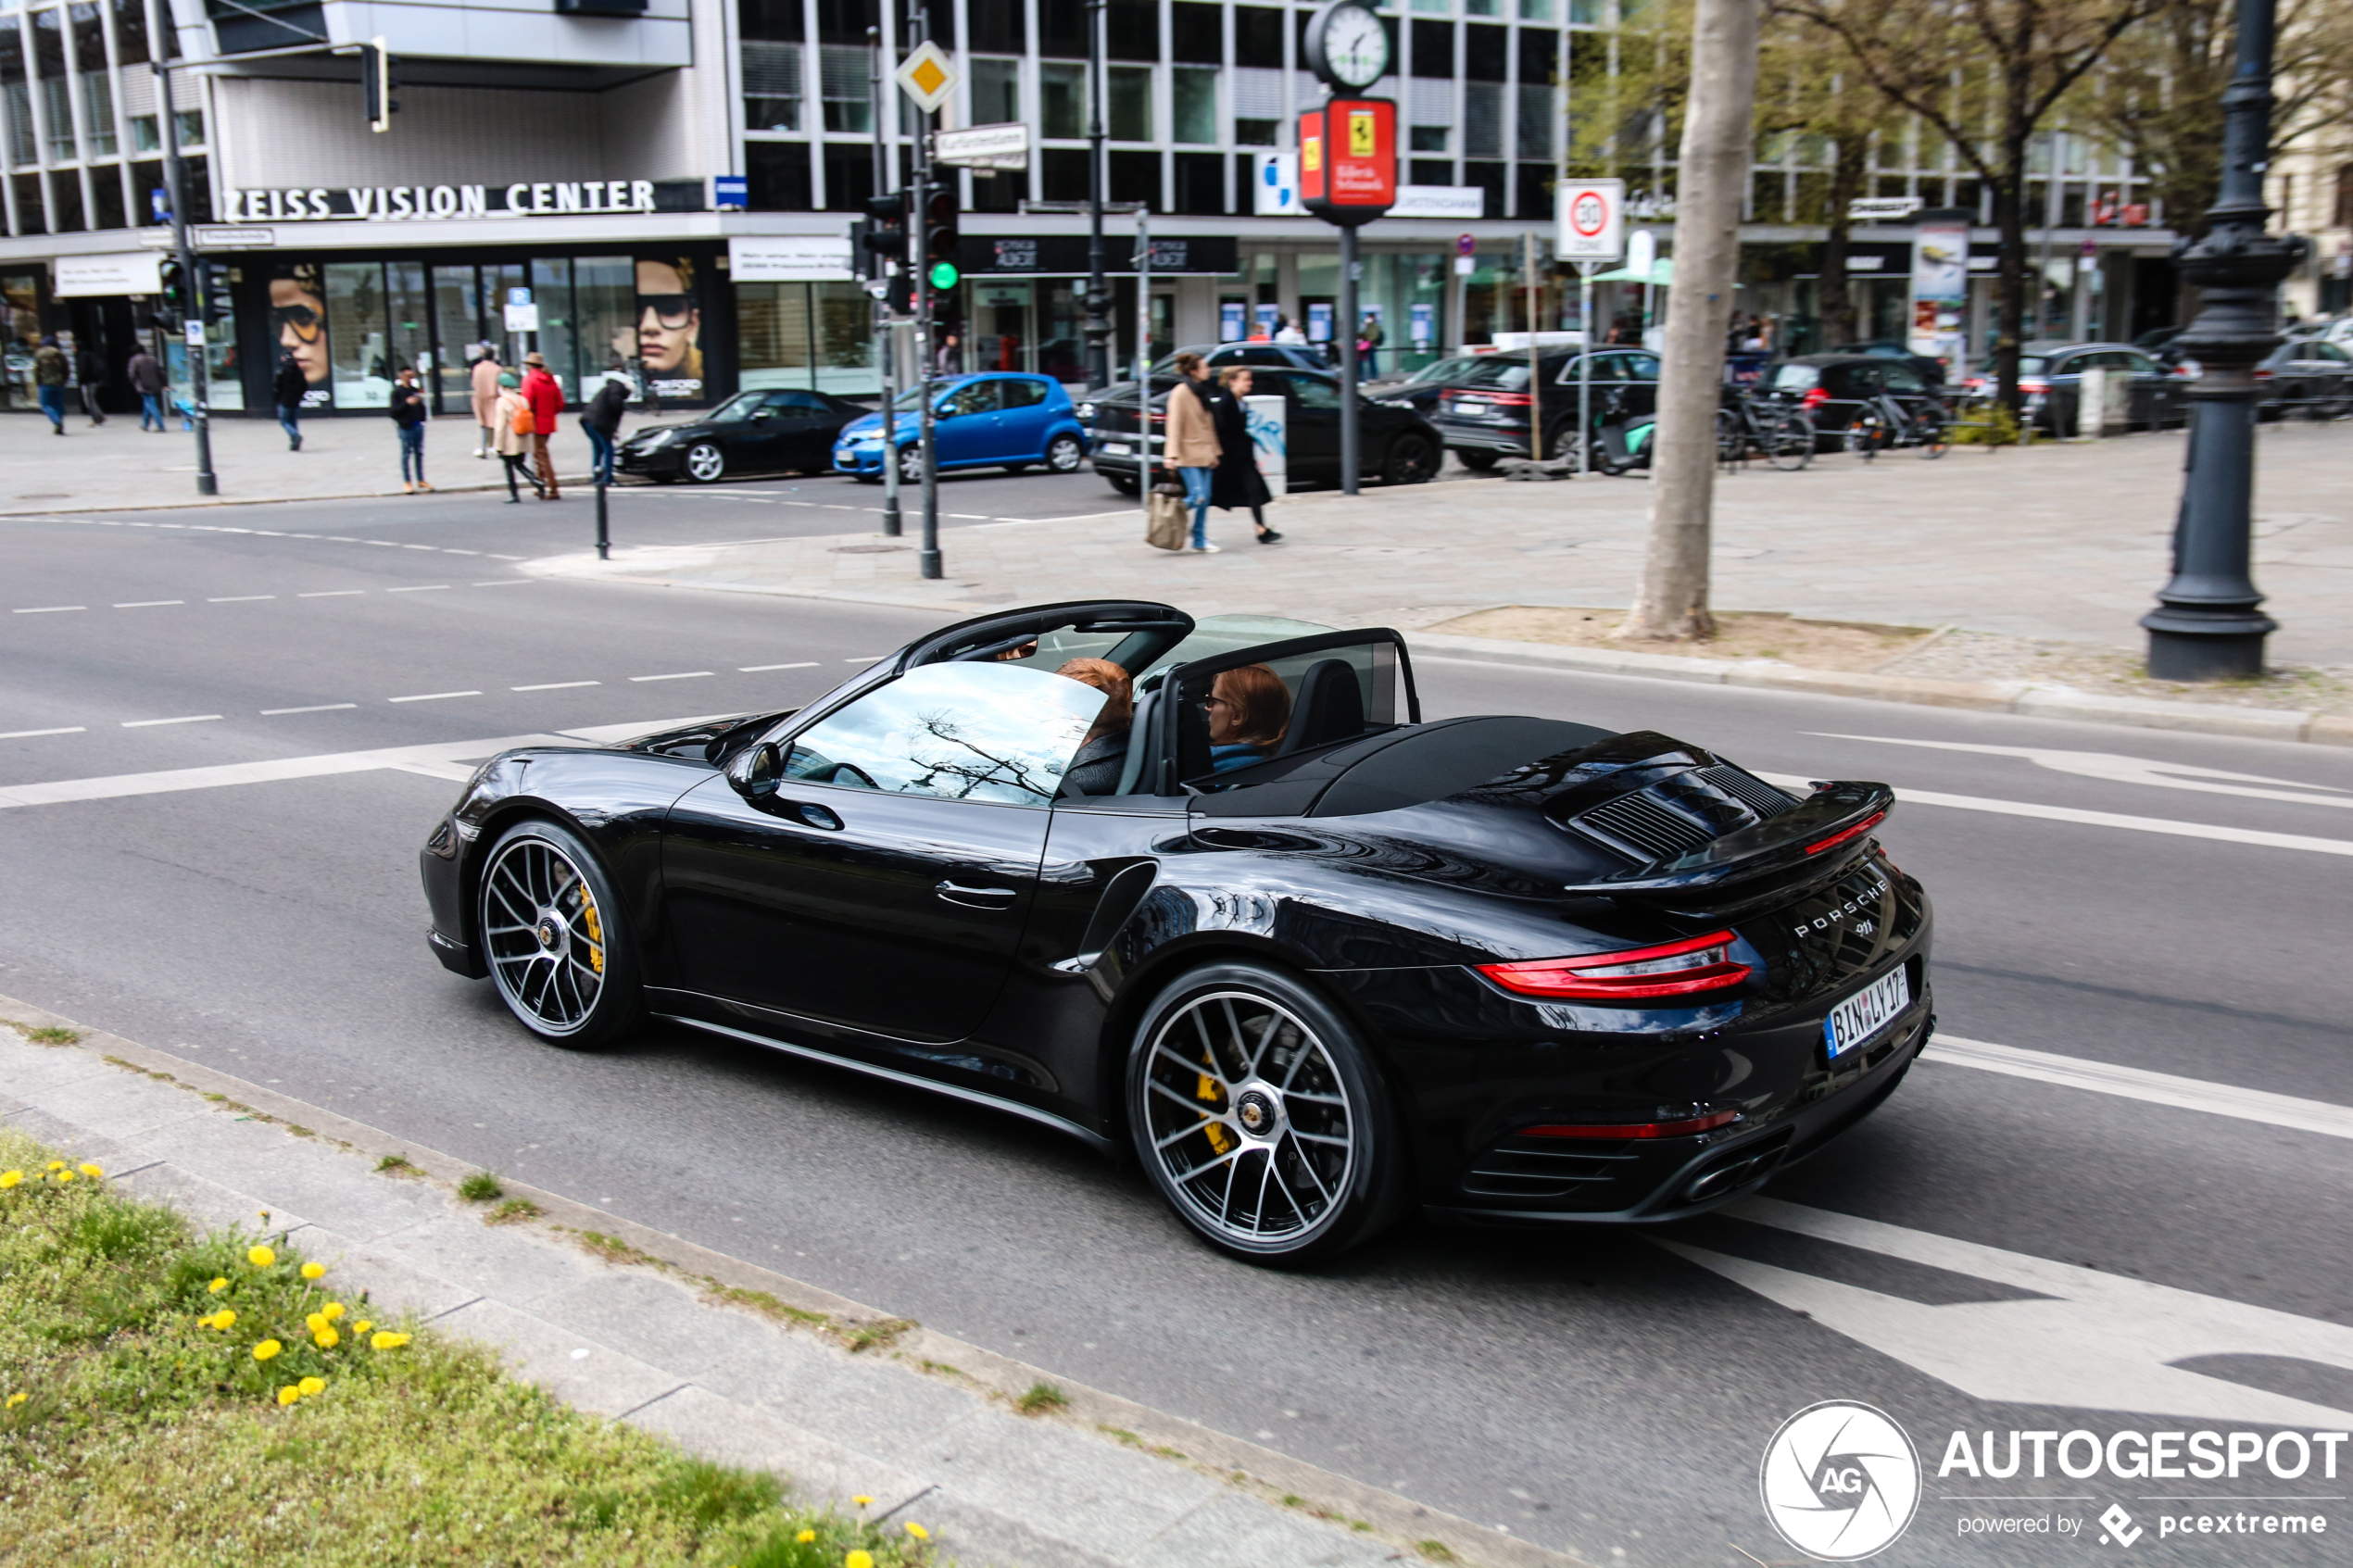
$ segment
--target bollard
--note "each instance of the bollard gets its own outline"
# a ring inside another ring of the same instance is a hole
[[[596,476],[595,491],[596,545],[598,558],[601,562],[609,559],[609,535],[607,508],[608,477],[599,470]]]

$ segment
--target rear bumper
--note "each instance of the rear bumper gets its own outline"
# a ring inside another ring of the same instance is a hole
[[[1494,426],[1458,424],[1441,420],[1432,421],[1439,437],[1448,448],[1489,451],[1503,456],[1526,456],[1529,448],[1525,427],[1516,433]]]

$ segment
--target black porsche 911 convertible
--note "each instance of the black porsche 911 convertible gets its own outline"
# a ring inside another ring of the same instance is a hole
[[[421,854],[435,954],[457,974],[491,979],[516,1017],[547,1042],[576,1047],[610,1041],[650,1015],[990,1105],[1135,1158],[1178,1214],[1213,1246],[1257,1261],[1302,1261],[1360,1242],[1409,1207],[1477,1223],[1652,1222],[1685,1216],[1742,1196],[1864,1116],[1891,1092],[1931,1034],[1929,900],[1871,837],[1894,799],[1878,783],[1819,783],[1802,799],[1686,741],[1521,716],[1422,720],[1406,647],[1397,633],[1188,615],[1162,604],[1105,600],[995,613],[925,636],[801,709],[716,721],[611,746],[516,749],[484,763]]]

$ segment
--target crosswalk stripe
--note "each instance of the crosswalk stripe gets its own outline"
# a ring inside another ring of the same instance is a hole
[[[2353,1107],[2099,1061],[1938,1034],[1933,1037],[1924,1059],[2151,1103],[2261,1123],[2290,1129],[2353,1139]]]

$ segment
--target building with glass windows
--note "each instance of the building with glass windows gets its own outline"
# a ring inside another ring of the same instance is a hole
[[[292,356],[317,412],[380,409],[398,368],[419,367],[443,412],[463,407],[471,358],[539,351],[575,397],[619,370],[663,403],[702,404],[745,387],[808,385],[857,395],[880,387],[872,303],[848,271],[846,236],[882,165],[902,181],[917,127],[909,101],[871,82],[925,28],[959,67],[943,124],[1026,122],[1034,138],[1026,168],[962,173],[964,279],[951,303],[966,365],[1082,377],[1086,220],[1021,208],[1088,196],[1089,105],[1086,0],[937,0],[920,19],[900,0],[0,0],[0,133],[6,234],[0,244],[9,404],[23,407],[32,342],[61,331],[118,366],[150,325],[164,135],[177,128],[203,263],[213,407],[266,413],[275,367]],[[1315,219],[1267,211],[1261,198],[1265,157],[1290,150],[1296,116],[1323,98],[1302,61],[1308,5],[1206,0],[1109,0],[1102,99],[1109,198],[1151,207],[1151,285],[1139,300],[1133,218],[1107,220],[1118,357],[1133,355],[1140,320],[1155,350],[1246,335],[1287,318],[1317,342],[1340,334],[1336,234]],[[1509,331],[1576,325],[1577,298],[1546,259],[1570,82],[1609,57],[1623,0],[1387,0],[1394,71],[1373,90],[1401,104],[1403,180],[1450,192],[1438,209],[1480,216],[1383,219],[1364,230],[1363,303],[1381,322],[1380,370]],[[2037,182],[2043,330],[2122,335],[2171,310],[2166,232],[2128,166],[2077,138],[2056,136]],[[1821,230],[1792,220],[1830,151],[1794,137],[1760,147],[1744,253],[1743,309],[1772,322],[1777,347],[1814,347]],[[1873,147],[1873,193],[1978,219],[1981,194],[1947,149],[1914,134]],[[1903,335],[1908,321],[1913,226],[1895,221],[1857,232],[1864,335]],[[354,46],[381,35],[396,56],[399,112],[382,134],[363,121]],[[1636,286],[1604,285],[1595,325],[1640,332],[1663,307]],[[1672,249],[1665,171],[1631,206]],[[1986,277],[1955,312],[1974,342],[1991,331]],[[174,127],[162,125],[157,55],[171,63]],[[1971,233],[1971,272],[1990,274],[1992,232]],[[1540,240],[1533,277],[1522,269],[1526,232]]]

